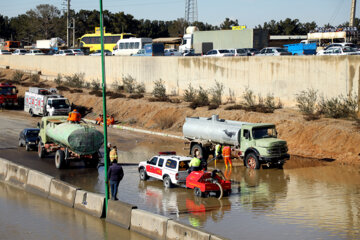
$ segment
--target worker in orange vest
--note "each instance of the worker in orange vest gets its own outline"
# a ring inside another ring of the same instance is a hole
[[[230,167],[232,167],[231,154],[231,150],[230,146],[224,146],[222,152],[222,154],[226,168],[227,170],[228,166],[228,162],[230,165]]]
[[[70,122],[72,122],[79,123],[81,119],[81,114],[75,109],[71,112],[70,112],[67,120]]]
[[[108,118],[107,119],[107,124],[108,126],[111,125],[115,124],[115,120],[113,115],[112,115]]]

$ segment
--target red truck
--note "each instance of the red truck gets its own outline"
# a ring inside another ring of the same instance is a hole
[[[0,107],[13,106],[17,106],[18,104],[18,99],[17,95],[18,91],[14,85],[6,83],[0,83]]]

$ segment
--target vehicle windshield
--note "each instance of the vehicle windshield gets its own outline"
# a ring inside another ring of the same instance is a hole
[[[16,94],[16,88],[14,87],[0,87],[0,94],[9,95]]]
[[[74,49],[73,52],[77,53],[81,53],[81,50]]]
[[[70,104],[68,100],[69,99],[55,99],[52,101],[52,105],[55,109],[64,108],[68,108]]]
[[[9,51],[7,50],[2,50],[3,53],[9,53]]]
[[[27,130],[26,136],[29,137],[37,137],[39,133],[39,130],[29,130],[28,132]]]
[[[180,161],[179,164],[178,169],[179,167],[178,171],[186,171],[188,170],[190,161],[189,160],[187,161]]]
[[[230,51],[228,50],[219,50],[220,53],[230,53]]]
[[[343,52],[356,52],[356,49],[355,49],[351,47],[343,47]]]
[[[254,139],[271,138],[275,138],[277,137],[277,133],[275,127],[259,127],[257,128],[253,128],[252,133]]]
[[[68,53],[71,54],[73,52],[70,50],[64,50],[64,53]]]
[[[39,50],[35,50],[32,52],[37,53],[43,53]]]
[[[281,53],[282,51],[282,53],[286,53],[287,51],[287,50],[280,48],[276,49],[276,50]]]

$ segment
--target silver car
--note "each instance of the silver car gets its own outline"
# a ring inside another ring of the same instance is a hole
[[[219,57],[234,56],[234,53],[232,53],[228,50],[226,49],[222,49],[216,50],[218,49],[215,49],[208,51],[204,57]]]
[[[255,56],[276,56],[293,55],[285,49],[284,48],[276,47],[266,47],[268,48],[264,48]]]
[[[326,50],[322,51],[317,53],[317,55],[360,55],[360,53],[357,49],[346,46],[344,47],[336,46],[338,47],[331,47]]]

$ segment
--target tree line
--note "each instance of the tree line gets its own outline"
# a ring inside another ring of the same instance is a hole
[[[47,4],[41,4],[23,14],[11,18],[0,15],[0,37],[9,40],[19,40],[31,43],[39,39],[49,39],[55,37],[66,39],[66,13],[60,11],[57,7]],[[103,11],[104,25],[106,28],[106,32],[117,33],[126,32],[135,34],[139,37],[148,37],[152,38],[165,37],[175,37],[182,36],[186,27],[190,25],[182,18],[170,21],[165,21],[142,19],[136,19],[130,14],[126,14],[122,12],[113,13],[107,10]],[[254,28],[268,30],[270,35],[304,35],[319,26],[314,22],[301,23],[298,19],[292,19],[289,18],[279,21],[272,20]],[[75,21],[75,36],[78,38],[87,33],[93,33],[95,28],[99,26],[99,11],[95,10],[81,10],[77,12],[73,11],[69,14]],[[238,20],[234,20],[227,18],[218,26],[202,22],[196,22],[191,25],[196,26],[202,31],[207,30],[232,29],[230,27],[238,25]],[[355,22],[358,29],[360,21],[357,18]],[[329,24],[324,27],[330,27]],[[344,26],[348,23],[343,23]]]

